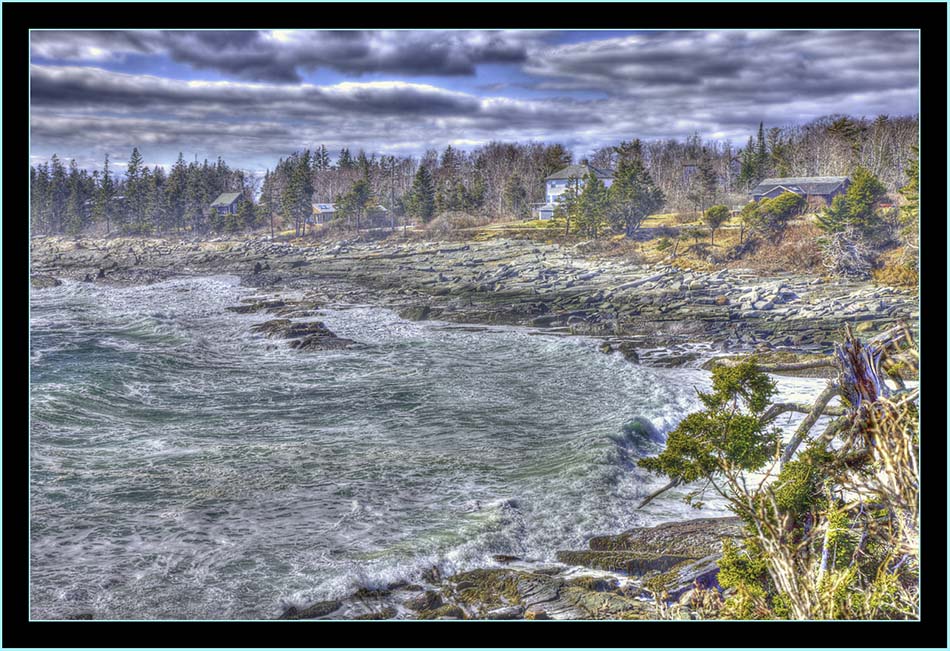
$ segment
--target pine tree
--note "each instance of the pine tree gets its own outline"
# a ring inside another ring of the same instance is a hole
[[[757,135],[754,161],[755,165],[756,179],[759,180],[768,177],[768,156],[766,142],[764,135],[764,124],[760,122]]]
[[[318,171],[325,171],[329,170],[331,166],[328,151],[325,145],[321,144],[320,148],[315,151],[314,158],[314,169]]]
[[[66,210],[66,203],[68,196],[67,178],[65,168],[55,152],[50,161],[50,185],[48,209],[49,213],[49,225],[51,233],[62,233]]]
[[[31,165],[31,191],[30,195],[31,213],[31,228],[33,232],[40,232],[49,233],[50,226],[49,219],[50,177],[48,164],[44,162],[34,169]]]
[[[504,193],[506,207],[513,217],[519,219],[523,219],[528,217],[530,213],[528,203],[528,196],[520,178],[516,176],[510,176],[506,182]]]
[[[572,227],[572,221],[578,217],[580,206],[580,179],[575,176],[571,176],[567,181],[565,189],[557,198],[554,214],[554,218],[565,218],[565,234],[570,234]]]
[[[577,230],[589,237],[596,238],[601,231],[608,226],[608,193],[603,181],[591,170],[584,179],[583,186],[578,198],[578,208],[575,219],[575,225]]]
[[[757,175],[753,139],[750,135],[747,145],[742,151],[741,156],[740,171],[738,180],[741,187],[748,189],[761,180]]]
[[[122,226],[125,231],[138,229],[143,216],[144,202],[144,189],[141,183],[143,163],[143,159],[138,149],[134,147],[127,165],[125,183],[125,199],[121,219]]]
[[[65,229],[68,234],[73,235],[79,234],[85,224],[85,199],[80,173],[76,162],[73,158],[70,162],[67,183],[67,198],[65,208]]]
[[[571,164],[572,156],[563,145],[556,143],[545,147],[542,156],[542,168],[540,172],[541,179],[558,171]]]
[[[900,209],[901,234],[906,242],[913,247],[917,247],[920,220],[919,213],[919,151],[916,145],[912,148],[913,158],[909,161],[906,171],[908,181],[900,190],[900,194],[904,197],[905,203]]]
[[[346,170],[353,169],[355,165],[348,148],[342,148],[337,161],[337,168],[341,170]]]
[[[647,217],[660,209],[664,202],[663,193],[656,187],[651,176],[644,166],[640,158],[619,152],[620,158],[614,181],[608,190],[609,204],[608,218],[615,228],[621,231],[628,237],[632,237],[643,221]]]
[[[407,208],[409,214],[425,223],[431,220],[435,210],[435,189],[431,174],[426,166],[420,166],[415,176],[411,190]]]
[[[857,167],[851,176],[851,184],[843,195],[836,196],[829,207],[817,215],[817,223],[822,230],[829,233],[838,233],[854,227],[864,237],[873,235],[881,224],[881,218],[876,208],[876,204],[885,194],[885,188],[867,168]]]
[[[373,200],[373,195],[371,186],[368,180],[364,177],[357,180],[346,194],[340,197],[337,203],[337,208],[345,218],[355,217],[355,224],[357,232],[361,229],[361,219]]]

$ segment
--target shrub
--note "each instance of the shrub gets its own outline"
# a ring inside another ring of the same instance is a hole
[[[754,210],[746,208],[744,212],[743,219],[747,221],[752,230],[774,241],[779,240],[784,233],[789,220],[794,216],[800,214],[805,204],[805,200],[800,196],[791,192],[786,192],[776,197],[760,201]]]
[[[886,285],[902,287],[917,287],[919,284],[919,276],[917,271],[912,263],[899,264],[901,263],[888,262],[883,267],[872,272],[872,278],[875,283]]]
[[[491,221],[488,217],[474,215],[461,212],[445,212],[440,214],[425,225],[423,232],[427,237],[442,237],[454,235],[460,231],[466,229],[475,228],[487,225]]]
[[[715,233],[730,217],[730,211],[728,207],[724,205],[716,205],[711,207],[706,211],[705,222],[710,230],[710,243],[713,244]]]

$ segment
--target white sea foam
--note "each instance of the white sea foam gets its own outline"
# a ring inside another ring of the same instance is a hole
[[[635,456],[659,450],[659,443],[621,437],[623,423],[642,416],[664,434],[699,403],[694,390],[709,388],[709,374],[698,369],[650,369],[598,351],[595,339],[549,336],[518,328],[492,327],[476,332],[442,323],[405,321],[390,311],[363,306],[325,309],[319,319],[338,335],[361,342],[359,349],[306,354],[248,331],[267,315],[231,313],[224,308],[258,292],[238,286],[233,276],[180,280],[127,289],[68,283],[31,297],[32,615],[44,619],[91,607],[100,618],[229,618],[274,616],[286,605],[340,596],[361,585],[380,587],[395,580],[414,580],[433,565],[450,572],[491,563],[492,554],[511,554],[538,561],[552,560],[555,550],[583,544],[589,536],[696,514],[675,499],[658,500],[640,512],[635,503],[663,482],[636,469]],[[779,378],[783,398],[805,401],[822,390],[822,380]],[[711,500],[709,514],[725,514],[722,505]]]

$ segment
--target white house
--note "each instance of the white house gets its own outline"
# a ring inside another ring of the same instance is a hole
[[[605,187],[610,187],[614,179],[612,171],[596,168],[588,164],[569,165],[545,178],[545,204],[536,204],[537,218],[544,220],[552,219],[559,198],[567,189],[569,183],[577,183],[577,188],[582,189],[586,175],[591,172],[604,183]]]

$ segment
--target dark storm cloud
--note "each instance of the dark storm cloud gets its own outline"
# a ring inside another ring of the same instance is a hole
[[[417,151],[430,146],[441,147],[450,142],[482,143],[498,138],[513,140],[548,137],[551,130],[573,129],[581,121],[590,129],[603,121],[588,102],[567,99],[556,102],[528,101],[501,97],[485,98],[428,85],[401,81],[345,82],[327,86],[172,80],[149,75],[134,75],[81,66],[49,66],[31,65],[32,141],[37,148],[78,150],[111,147],[123,151],[135,144],[168,145],[168,151],[205,147],[240,158],[266,153],[273,160],[303,146],[325,142],[329,147],[349,146],[377,150]]]
[[[762,120],[769,126],[801,124],[827,114],[916,114],[919,72],[916,32],[675,32],[635,34],[546,47],[544,34],[502,32],[192,32],[64,33],[33,39],[33,54],[72,64],[31,66],[32,133],[35,151],[100,149],[107,146],[129,151],[133,144],[153,143],[160,151],[197,150],[240,160],[273,161],[291,151],[314,144],[416,154],[429,147],[474,146],[494,140],[562,142],[583,154],[594,148],[634,137],[649,139],[681,138],[691,133],[741,144]],[[153,74],[126,74],[96,67],[132,52],[154,56],[156,72],[171,58],[228,75],[229,81],[180,80]],[[405,80],[411,74],[462,75],[483,61],[524,61],[506,70],[468,82],[453,80],[454,90]],[[351,81],[322,85],[297,82],[300,73],[318,65],[349,72]],[[388,71],[388,81],[359,81],[359,73]]]
[[[777,91],[798,97],[804,94],[824,95],[830,92],[871,91],[898,87],[917,88],[917,32],[656,32],[533,50],[524,69],[542,80],[537,85],[550,89],[589,89],[617,96],[637,96],[643,93],[681,92],[675,86],[697,85],[714,101],[729,100],[730,94],[743,92],[750,96]]]
[[[489,126],[524,124],[540,120],[555,125],[564,124],[566,114],[583,105],[570,101],[555,104],[499,98],[486,99],[429,85],[404,82],[344,82],[329,86],[302,84],[293,86],[236,82],[211,82],[172,80],[146,75],[131,75],[87,67],[32,65],[31,70],[31,103],[34,110],[67,109],[72,112],[109,112],[116,114],[144,111],[181,115],[236,118],[272,115],[284,118],[321,118],[331,114],[339,118],[386,116],[409,119],[432,118],[468,118],[484,122]]]
[[[62,60],[101,60],[109,53],[116,58],[126,53],[165,54],[175,60],[200,69],[210,69],[242,79],[292,84],[301,80],[300,71],[326,68],[357,76],[367,73],[381,72],[412,76],[474,76],[476,65],[486,63],[519,63],[526,60],[528,44],[537,41],[545,35],[540,32],[386,31],[370,32],[348,31],[232,31],[170,32],[34,32],[31,43],[33,55]]]

